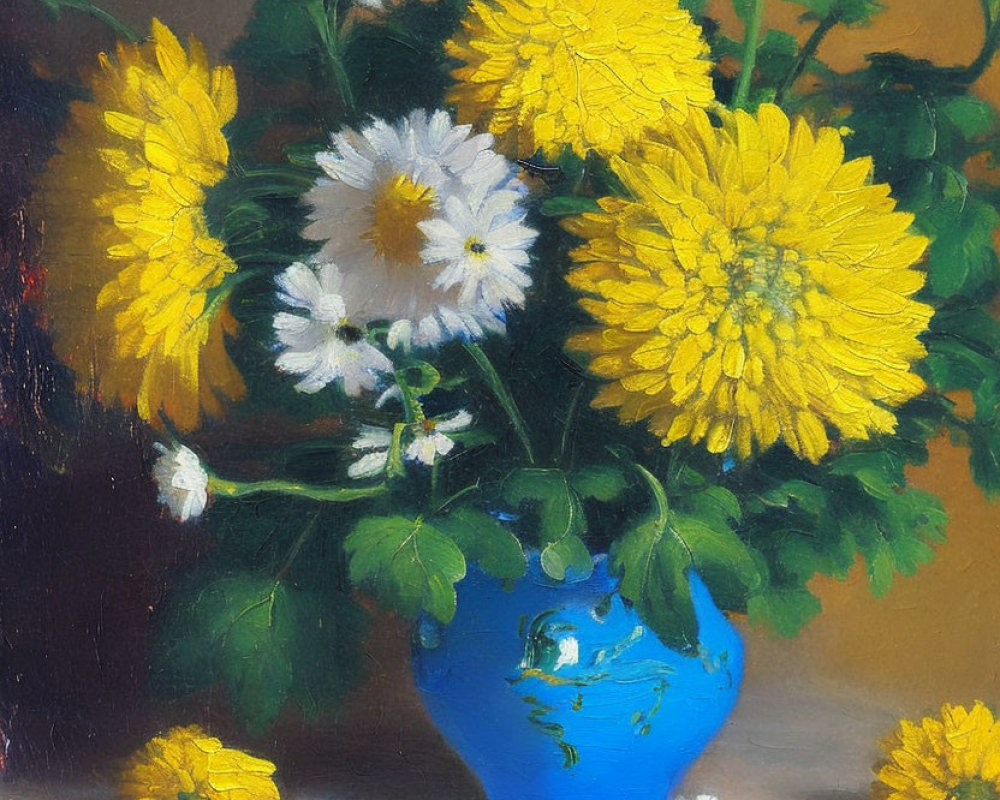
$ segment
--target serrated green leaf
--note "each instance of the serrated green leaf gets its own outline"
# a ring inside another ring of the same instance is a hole
[[[360,520],[345,540],[344,546],[350,557],[349,571],[351,579],[357,583],[368,582],[374,587],[379,597],[407,615],[414,616],[423,609],[444,623],[450,622],[455,613],[456,599],[454,584],[465,576],[465,560],[461,550],[450,538],[432,525],[420,519],[413,520],[399,516],[389,517],[367,517]]]
[[[615,465],[590,465],[570,474],[570,481],[573,488],[580,497],[593,499],[603,502],[609,502],[618,498],[627,489],[627,481],[621,468]]]
[[[600,208],[596,200],[592,198],[571,196],[557,196],[545,200],[540,206],[540,210],[543,215],[551,217],[559,217],[598,212]]]
[[[680,6],[689,12],[692,16],[696,18],[704,16],[707,3],[708,0],[680,0]]]
[[[526,570],[526,558],[519,540],[505,527],[493,517],[467,506],[462,506],[450,512],[446,517],[435,519],[435,525],[455,542],[468,561],[478,563],[483,570],[497,578],[511,580],[522,577]]]
[[[637,469],[650,489],[653,500],[653,507],[649,516],[633,526],[612,546],[610,554],[612,568],[621,575],[619,594],[635,605],[646,622],[668,645],[686,651],[694,650],[698,640],[698,625],[691,599],[687,571],[692,565],[691,553],[677,533],[670,527],[670,510],[667,496],[660,481],[638,464]]]
[[[969,197],[958,215],[949,219],[936,215],[921,215],[917,226],[928,232],[934,239],[929,249],[927,264],[930,288],[936,296],[943,298],[962,297],[975,298],[994,290],[1000,281],[1000,264],[993,244],[992,233],[1000,222],[1000,216],[988,203]]]
[[[820,613],[822,608],[819,599],[802,586],[792,588],[771,588],[749,598],[747,605],[748,619],[753,624],[767,624],[781,636],[790,637],[796,636],[803,626]]]
[[[248,728],[256,732],[263,731],[276,717],[287,699],[292,683],[291,644],[295,635],[295,625],[286,587],[270,578],[253,575],[241,575],[213,581],[199,588],[197,594],[175,598],[162,659],[163,668],[171,673],[173,682],[183,682],[194,688],[210,686],[217,681],[222,681],[237,712]]]

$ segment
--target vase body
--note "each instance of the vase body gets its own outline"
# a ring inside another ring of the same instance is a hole
[[[414,674],[426,709],[446,739],[478,776],[490,800],[661,800],[671,796],[688,768],[717,733],[736,702],[744,669],[741,637],[715,605],[698,575],[691,574],[692,598],[700,626],[700,649],[694,656],[670,650],[615,593],[617,581],[609,576],[605,558],[596,559],[592,577],[573,583],[557,583],[545,577],[535,557],[526,576],[508,589],[473,566],[458,587],[458,611],[447,628],[424,623],[414,654]]]

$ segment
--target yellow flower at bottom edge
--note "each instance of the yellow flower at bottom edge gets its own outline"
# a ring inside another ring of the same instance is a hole
[[[119,800],[279,800],[279,793],[272,777],[276,766],[272,763],[223,746],[219,739],[208,736],[198,725],[184,728],[173,728],[166,736],[153,738],[132,759],[131,763],[121,777],[118,794]]]
[[[645,0],[633,3],[620,0],[473,0],[456,36],[445,45],[447,53],[465,63],[451,74],[458,80],[446,99],[457,107],[459,122],[474,124],[499,136],[501,151],[528,157],[539,147],[552,159],[568,144],[582,157],[591,149],[603,154],[619,152],[625,141],[669,117],[682,122],[690,106],[705,107],[714,101],[709,50],[698,26],[676,0]]]
[[[655,133],[609,163],[633,198],[602,198],[599,211],[568,220],[567,228],[587,241],[571,253],[577,264],[568,277],[571,285],[592,296],[580,301],[601,327],[570,338],[568,348],[591,354],[590,371],[609,381],[593,402],[597,407],[618,407],[623,422],[646,420],[665,446],[679,440],[704,441],[711,452],[733,451],[743,459],[781,439],[798,455],[816,463],[829,449],[828,425],[850,440],[895,430],[893,409],[925,388],[910,366],[926,352],[917,337],[926,328],[933,309],[909,298],[924,284],[925,274],[915,267],[929,242],[908,232],[913,215],[897,212],[887,185],[870,183],[871,160],[863,158],[845,162],[841,134],[829,127],[814,133],[802,118],[794,124],[774,105],[763,105],[757,114],[722,112],[722,125],[715,128],[705,112],[692,110],[685,126],[668,122],[663,136]]]
[[[887,757],[878,772],[877,780],[872,787],[872,800],[1000,800],[1000,726],[993,714],[983,703],[977,701],[969,711],[962,706],[943,705],[940,718],[924,718],[919,725],[907,720],[901,721],[899,728],[884,745]]]
[[[213,303],[210,294],[236,267],[221,242],[210,235],[205,217],[205,190],[224,178],[230,150],[220,128],[236,113],[236,86],[231,67],[210,68],[201,44],[192,38],[187,53],[169,29],[154,19],[151,42],[143,45],[119,44],[114,60],[103,54],[91,83],[92,101],[72,103],[66,132],[58,140],[59,150],[43,179],[48,308],[57,353],[75,370],[81,387],[95,387],[101,399],[137,407],[141,418],[157,423],[161,410],[182,430],[197,426],[203,412],[221,414],[223,400],[240,397],[244,383],[226,353],[225,334],[235,328],[224,303]]]

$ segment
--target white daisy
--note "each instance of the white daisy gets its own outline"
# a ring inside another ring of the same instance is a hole
[[[304,376],[295,388],[306,393],[315,393],[333,381],[340,380],[346,395],[356,396],[366,389],[374,389],[381,375],[393,371],[392,361],[366,340],[364,330],[349,321],[344,299],[339,293],[342,278],[337,267],[331,263],[323,264],[315,270],[302,263],[295,263],[277,277],[279,299],[287,305],[307,311],[309,316],[280,312],[274,316],[273,326],[278,340],[284,349],[276,360],[276,367],[285,372]]]
[[[186,446],[178,445],[171,449],[157,442],[153,447],[161,454],[154,464],[152,470],[153,477],[159,489],[158,500],[165,505],[173,516],[182,522],[200,515],[207,505],[208,475],[196,454]]]
[[[466,430],[474,421],[468,411],[460,410],[455,412],[408,426],[409,441],[403,449],[403,456],[406,460],[416,462],[425,466],[432,466],[437,458],[452,452],[456,442],[446,434]],[[353,448],[365,454],[348,467],[348,475],[353,478],[373,477],[385,471],[392,442],[392,432],[387,429],[375,426],[361,425],[359,436],[352,443]]]
[[[489,193],[473,206],[457,195],[447,198],[441,215],[421,223],[419,227],[428,238],[421,254],[426,262],[441,267],[432,285],[444,291],[459,286],[459,303],[466,307],[480,304],[492,310],[501,311],[509,306],[522,306],[525,300],[524,290],[531,284],[531,279],[525,271],[529,264],[528,252],[538,233],[523,224],[525,213],[518,205],[520,194],[513,191],[498,190]]]
[[[471,135],[470,125],[454,125],[444,110],[430,114],[419,109],[392,125],[379,119],[359,132],[348,128],[331,136],[332,149],[315,156],[325,174],[304,197],[312,208],[304,236],[323,243],[317,258],[338,263],[344,277],[340,291],[354,318],[360,321],[387,320],[394,324],[393,342],[432,345],[451,337],[482,338],[487,332],[504,330],[502,307],[484,303],[475,290],[462,294],[463,280],[437,281],[446,259],[428,265],[423,252],[429,237],[422,224],[441,216],[446,219],[449,198],[458,198],[471,209],[510,205],[509,211],[519,223],[513,204],[523,187],[509,162],[491,149],[493,139],[490,134]],[[510,279],[499,278],[493,283],[509,289]],[[500,200],[487,201],[494,192],[502,195]],[[523,285],[513,296],[523,296]]]

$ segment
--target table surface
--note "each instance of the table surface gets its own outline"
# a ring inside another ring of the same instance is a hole
[[[717,796],[721,800],[866,800],[872,776],[871,767],[878,755],[877,742],[894,727],[898,714],[856,689],[774,679],[745,686],[737,709],[727,726],[689,775],[683,791],[689,799],[703,793]],[[390,798],[437,797],[441,800],[470,800],[468,782],[457,788],[446,772],[455,768],[439,761],[417,771],[393,770],[390,762],[387,776],[374,769],[358,771],[346,764],[342,778],[331,784],[285,792],[285,800],[386,800]],[[0,800],[109,800],[114,795],[108,787],[18,782],[0,784]],[[405,751],[396,753],[403,762],[409,760]]]

